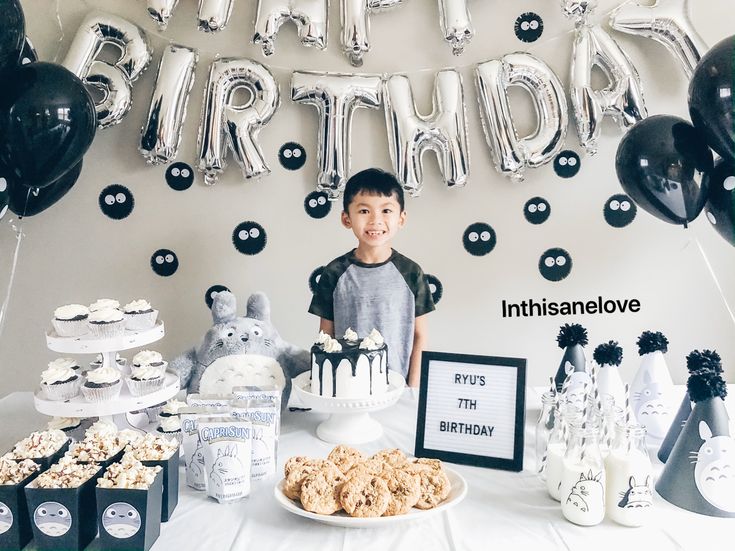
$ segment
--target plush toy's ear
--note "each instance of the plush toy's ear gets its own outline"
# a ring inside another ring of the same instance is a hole
[[[256,292],[249,297],[247,305],[246,317],[256,319],[261,321],[270,322],[270,304],[269,300],[265,294],[261,292]]]
[[[235,295],[228,291],[222,291],[215,294],[212,305],[211,311],[214,324],[227,323],[233,321],[236,317],[236,313],[237,303]]]

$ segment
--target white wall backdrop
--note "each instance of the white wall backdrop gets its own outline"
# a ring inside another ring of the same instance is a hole
[[[181,0],[169,27],[163,34],[146,14],[145,1],[83,0],[23,0],[29,35],[43,60],[62,60],[83,17],[95,7],[125,17],[148,31],[156,51],[152,65],[134,87],[134,107],[120,125],[98,132],[77,185],[56,206],[23,222],[24,237],[5,330],[0,337],[0,394],[36,388],[41,370],[56,356],[45,348],[44,335],[56,306],[72,302],[89,303],[100,297],[118,298],[122,303],[141,297],[151,301],[166,322],[167,336],[154,346],[170,358],[198,341],[212,321],[204,303],[204,290],[215,284],[227,285],[239,298],[242,309],[249,294],[260,289],[270,296],[274,323],[286,339],[307,348],[317,332],[318,320],[306,312],[310,298],[308,279],[311,271],[354,246],[352,233],[340,227],[337,207],[323,220],[310,219],[303,210],[304,197],[316,187],[317,111],[289,101],[292,70],[354,72],[339,49],[339,1],[331,1],[328,50],[321,52],[301,47],[292,24],[280,30],[275,55],[267,59],[249,41],[257,2],[237,0],[229,27],[217,36],[196,31],[194,0]],[[555,371],[562,353],[554,342],[560,324],[577,321],[589,328],[589,357],[595,345],[613,338],[624,346],[623,376],[631,378],[638,364],[635,340],[644,329],[662,330],[670,339],[669,365],[675,382],[686,380],[684,356],[694,348],[715,348],[722,354],[728,381],[735,380],[735,327],[725,301],[735,306],[735,250],[714,232],[703,215],[687,230],[660,222],[640,209],[634,223],[620,230],[607,225],[602,214],[607,198],[622,191],[615,176],[614,159],[621,132],[607,120],[598,156],[583,156],[572,125],[565,146],[582,154],[582,167],[576,178],[560,179],[550,165],[528,173],[526,182],[515,183],[495,173],[481,127],[473,79],[474,64],[517,50],[527,50],[546,60],[566,84],[572,44],[572,23],[562,17],[556,0],[471,1],[477,35],[461,57],[454,57],[439,33],[437,0],[408,0],[399,8],[371,17],[372,49],[359,73],[406,73],[411,79],[422,113],[430,112],[433,75],[443,67],[456,67],[463,75],[470,132],[471,176],[465,189],[445,189],[434,157],[428,156],[423,196],[407,201],[408,223],[394,246],[443,282],[444,294],[430,320],[430,350],[527,357],[530,384],[543,384]],[[168,40],[201,49],[178,160],[195,165],[197,128],[209,63],[218,55],[254,58],[270,67],[280,84],[282,105],[259,138],[273,173],[259,181],[243,181],[234,160],[214,188],[205,186],[199,173],[193,186],[182,193],[166,186],[165,167],[148,167],[136,149],[161,53]],[[650,114],[669,113],[687,117],[685,76],[673,58],[657,43],[611,31],[640,70]],[[598,297],[641,300],[640,313],[502,319],[501,300],[589,300]],[[353,123],[352,172],[372,166],[391,169],[383,111],[358,110]],[[734,31],[727,16],[732,0],[699,0],[693,3],[693,22],[710,46]],[[103,216],[98,206],[99,191],[114,182],[128,187],[136,197],[133,213],[119,222]],[[252,219],[264,226],[269,239],[262,254],[242,256],[232,245],[231,234],[237,223]],[[497,232],[497,247],[485,257],[472,257],[462,247],[462,234],[469,223],[487,221]],[[542,279],[537,267],[540,255],[551,246],[568,250],[574,262],[570,276],[556,284]],[[535,43],[521,43],[513,33],[514,19],[527,10],[538,13],[545,23],[543,36]],[[291,140],[304,145],[308,159],[301,171],[289,172],[278,164],[278,147]],[[150,268],[151,253],[161,248],[174,250],[180,266],[172,277],[159,277]],[[534,227],[523,218],[523,204],[536,195],[552,204],[548,222]],[[0,223],[0,286],[6,287],[13,241],[7,218]],[[531,128],[529,104],[513,97],[521,127]],[[603,21],[618,2],[601,0],[596,18]]]

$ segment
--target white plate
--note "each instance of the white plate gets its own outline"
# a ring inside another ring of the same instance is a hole
[[[457,472],[444,466],[444,469],[452,486],[449,496],[438,506],[432,509],[422,510],[414,508],[406,514],[402,515],[371,518],[365,518],[351,517],[343,511],[330,515],[317,514],[304,510],[300,503],[290,499],[284,495],[283,489],[286,480],[282,479],[275,487],[274,492],[275,498],[278,504],[291,513],[323,523],[331,525],[352,528],[363,528],[380,527],[410,521],[424,519],[447,510],[461,502],[465,498],[467,491],[467,484],[464,478]]]

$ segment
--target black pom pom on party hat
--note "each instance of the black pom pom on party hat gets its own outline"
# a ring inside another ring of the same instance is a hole
[[[612,341],[598,345],[595,349],[593,355],[594,360],[601,366],[607,365],[618,366],[622,363],[623,353],[622,347],[620,347],[617,341]]]
[[[669,340],[660,332],[644,331],[637,340],[638,349],[641,356],[652,352],[659,351],[666,353],[668,349]]]
[[[687,389],[690,399],[696,403],[715,397],[719,397],[724,400],[727,394],[727,389],[726,384],[719,373],[706,369],[701,369],[692,373],[689,377],[687,383]]]
[[[686,358],[688,372],[693,373],[700,370],[711,371],[718,374],[723,372],[720,355],[715,350],[705,350],[707,349],[701,351],[697,350],[692,351]]]
[[[559,348],[564,349],[578,344],[585,347],[588,343],[587,331],[581,324],[565,324],[561,327],[557,337],[557,341]]]

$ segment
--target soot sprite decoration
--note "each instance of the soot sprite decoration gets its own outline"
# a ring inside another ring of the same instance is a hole
[[[99,205],[102,212],[107,216],[115,220],[120,220],[129,216],[134,208],[134,198],[130,190],[126,187],[119,184],[113,184],[103,189],[99,196]]]
[[[325,266],[321,266],[312,271],[309,277],[309,287],[312,293],[315,294],[322,274],[324,270]]]
[[[328,199],[328,195],[323,192],[313,192],[308,194],[304,202],[304,207],[307,214],[311,217],[317,219],[321,219],[328,215],[331,209],[331,203]]]
[[[429,274],[425,274],[425,278],[430,291],[432,295],[433,302],[436,304],[441,300],[443,293],[443,286],[440,280],[436,276]]]
[[[556,157],[553,164],[554,170],[559,177],[566,178],[572,178],[579,172],[581,163],[579,155],[575,152],[570,150],[563,150]]]
[[[193,184],[194,178],[194,173],[192,168],[188,164],[181,162],[175,162],[166,171],[165,177],[168,186],[177,191],[183,191],[189,188]]]
[[[159,276],[166,277],[173,275],[177,270],[179,266],[178,258],[172,250],[166,249],[158,249],[151,257],[150,263],[154,272]]]
[[[463,235],[463,240],[464,248],[471,254],[475,256],[484,256],[493,250],[496,244],[496,236],[495,232],[490,225],[482,222],[477,222],[468,226]]]
[[[610,197],[605,204],[603,213],[606,221],[610,226],[617,228],[622,228],[628,225],[635,219],[637,212],[637,207],[627,195],[623,194],[617,194]]]
[[[536,225],[544,223],[549,218],[551,209],[550,204],[544,199],[540,197],[534,197],[528,200],[524,206],[524,216],[527,221]]]
[[[543,253],[539,261],[539,270],[542,276],[547,280],[557,282],[565,278],[570,274],[572,267],[572,259],[568,252],[561,248],[552,248]]]
[[[216,284],[207,289],[205,293],[205,301],[207,308],[211,310],[214,298],[217,293],[225,291],[231,291],[226,286],[222,285]]]
[[[232,239],[234,245],[237,250],[243,254],[250,255],[254,255],[259,253],[265,248],[267,240],[267,236],[263,227],[259,224],[253,221],[245,221],[238,225],[233,232]]]
[[[531,12],[526,12],[519,16],[515,21],[514,30],[516,37],[520,40],[528,43],[536,41],[542,35],[544,26],[542,18],[538,14]]]
[[[306,159],[306,153],[304,148],[299,144],[295,142],[287,142],[280,148],[278,156],[280,164],[285,168],[289,170],[297,170],[304,166]]]

